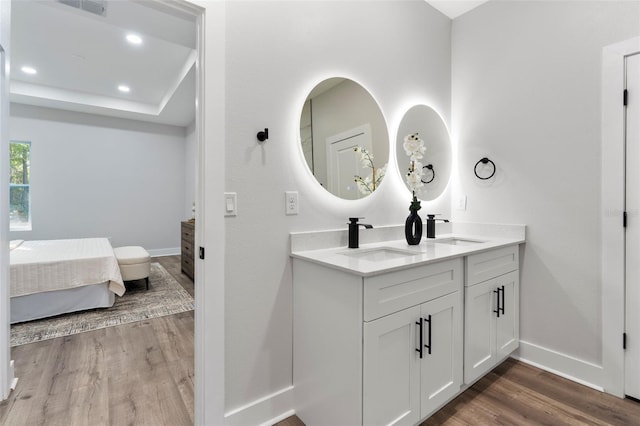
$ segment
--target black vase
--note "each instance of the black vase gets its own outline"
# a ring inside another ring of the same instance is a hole
[[[406,240],[409,245],[419,245],[422,235],[422,220],[418,214],[416,210],[411,210],[410,214],[407,218],[405,224],[405,234]]]

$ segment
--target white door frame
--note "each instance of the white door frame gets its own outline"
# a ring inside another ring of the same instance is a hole
[[[9,242],[9,224],[8,213],[0,214],[0,341],[0,401],[6,399],[16,384],[10,347],[10,327]],[[9,70],[6,66],[10,60],[9,54],[10,20],[11,3],[0,1],[0,31],[2,35],[0,42],[7,44],[4,46],[0,45],[0,149],[8,154],[9,134],[8,130],[9,106],[8,96],[9,92]],[[9,211],[8,195],[9,183],[9,165],[5,156],[0,155],[3,161],[0,167],[0,208],[4,213]]]
[[[624,352],[622,343],[625,319],[624,279],[625,275],[625,233],[622,225],[625,195],[624,154],[624,111],[622,99],[624,86],[624,57],[640,51],[640,37],[620,42],[603,48],[602,71],[602,123],[601,156],[602,160],[601,201],[602,205],[601,220],[602,262],[602,386],[606,392],[624,398]]]
[[[197,30],[196,89],[196,143],[198,160],[196,167],[196,217],[197,223],[195,239],[196,246],[207,247],[206,262],[195,261],[195,363],[194,367],[195,383],[195,425],[224,425],[224,221],[221,212],[225,173],[224,161],[225,119],[224,111],[225,1],[185,0],[159,0],[159,4],[166,5],[177,11],[187,12],[195,17]],[[5,307],[0,315],[0,400],[8,396],[10,386],[16,384],[13,375],[13,365],[10,361],[9,326],[8,256],[0,256],[0,305]],[[0,136],[7,136],[8,110],[8,83],[0,81],[3,103],[0,107]],[[0,232],[1,253],[8,253],[8,215],[1,215]],[[10,25],[10,1],[0,1],[0,20],[7,31]],[[0,183],[8,189],[8,170],[0,178]],[[0,146],[8,143],[8,137],[1,137]],[[6,204],[8,212],[8,204],[0,201],[0,208]],[[211,246],[205,246],[207,241],[211,242]]]
[[[225,296],[224,292],[225,238],[225,224],[222,212],[225,177],[224,153],[225,149],[225,29],[226,1],[186,0],[171,1],[160,0],[177,9],[188,12],[196,17],[197,40],[196,75],[196,186],[195,191],[196,213],[195,246],[206,248],[205,262],[196,258],[194,274],[195,296],[194,358],[194,425],[223,425],[227,423],[224,416],[224,404],[225,386],[224,362]]]

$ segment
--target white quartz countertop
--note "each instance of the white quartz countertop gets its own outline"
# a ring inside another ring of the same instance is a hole
[[[292,250],[291,257],[304,260],[365,277],[427,264],[477,253],[502,247],[524,243],[524,235],[509,237],[505,236],[497,237],[482,235],[459,234],[454,233],[438,235],[435,239],[423,239],[419,245],[408,245],[404,239],[360,244],[358,249],[350,249],[345,246],[308,250]],[[452,239],[463,240],[456,244],[450,244],[445,242]]]

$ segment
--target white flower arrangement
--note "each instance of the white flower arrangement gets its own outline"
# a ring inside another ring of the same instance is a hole
[[[371,194],[379,186],[386,172],[387,163],[385,163],[382,167],[376,168],[373,161],[373,155],[368,152],[365,148],[358,146],[353,149],[354,151],[360,154],[360,161],[363,168],[371,168],[371,176],[362,177],[355,174],[354,179],[356,183],[359,191],[363,194]]]
[[[424,185],[422,180],[423,174],[423,165],[421,161],[426,150],[426,147],[423,140],[419,138],[418,132],[407,135],[404,139],[403,148],[410,159],[410,163],[407,175],[406,176],[406,181],[410,189],[412,190],[413,200],[411,204],[411,209],[419,210],[420,206],[420,202],[417,200],[416,191]]]

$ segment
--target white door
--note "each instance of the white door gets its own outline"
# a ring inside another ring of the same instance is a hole
[[[423,328],[423,340],[428,346],[424,352],[421,363],[421,418],[425,418],[433,412],[444,403],[459,392],[462,384],[463,358],[461,297],[460,292],[454,292],[421,305],[421,316],[427,323]]]
[[[419,327],[416,323],[420,318],[420,307],[418,305],[364,324],[363,377],[363,424],[368,426],[381,425],[414,425],[420,420],[420,410],[419,390],[420,384],[420,357],[417,351],[419,336]]]
[[[470,384],[494,366],[496,361],[496,341],[495,334],[496,330],[495,321],[498,293],[496,293],[497,285],[496,278],[465,288],[465,314],[464,345],[464,380],[466,384]]]
[[[359,146],[365,148],[368,152],[372,153],[372,145],[370,124],[366,124],[342,133],[329,137],[326,142],[327,148],[327,178],[328,188],[331,193],[345,199],[358,199],[363,197],[367,194],[360,193],[354,180],[354,175],[365,177],[371,173],[371,169],[367,168],[363,168],[360,159],[360,154],[356,153],[353,149]]]
[[[625,119],[626,157],[626,191],[625,210],[629,218],[627,222],[626,235],[626,242],[625,315],[626,346],[625,357],[625,394],[640,399],[640,101],[640,53],[627,57],[625,61],[626,86],[628,93],[628,100]]]
[[[502,290],[500,294],[500,316],[496,318],[496,338],[497,360],[502,359],[518,347],[519,343],[519,279],[518,272],[516,271],[498,277],[498,284]]]

